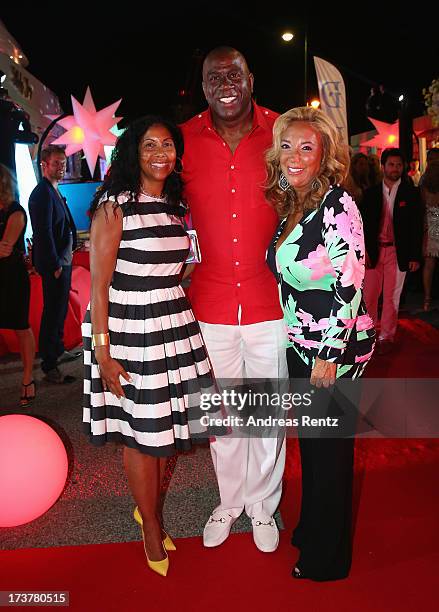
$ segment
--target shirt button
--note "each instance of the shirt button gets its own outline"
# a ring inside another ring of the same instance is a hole
[[[241,285],[242,284],[238,282],[237,285],[237,287],[240,287]]]
[[[233,187],[231,190],[232,193],[235,193],[236,191],[235,187],[234,189]]]
[[[238,242],[238,240],[239,239],[235,238],[233,240],[234,243]]]
[[[235,265],[238,266],[240,262],[238,260],[237,262],[236,260]]]
[[[236,212],[235,214],[234,212],[232,215],[232,218],[236,218],[237,216]]]
[[[226,146],[226,144],[227,143],[223,142],[223,146]]]
[[[265,111],[265,114],[268,115],[269,114],[268,111]]]
[[[198,118],[201,118],[203,116],[200,114],[199,113]]]
[[[233,170],[236,168],[234,167],[236,166],[232,165],[229,167]]]

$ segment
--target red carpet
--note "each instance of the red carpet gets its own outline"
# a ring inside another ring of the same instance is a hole
[[[411,377],[416,378],[439,378],[439,331],[427,323],[419,319],[399,319],[399,325],[397,337],[397,350],[383,357],[374,357],[365,372],[368,377],[391,378]]]
[[[415,612],[426,612],[437,607],[437,579],[439,568],[439,489],[437,485],[439,466],[439,442],[435,440],[390,440],[362,439],[357,442],[355,507],[356,519],[353,568],[349,579],[333,583],[316,583],[292,580],[289,573],[298,552],[289,545],[290,531],[297,518],[300,498],[298,459],[296,442],[290,439],[281,512],[286,525],[278,551],[273,554],[259,553],[253,543],[251,534],[234,535],[218,549],[204,549],[199,538],[177,539],[178,552],[171,553],[171,566],[167,579],[156,576],[146,566],[141,542],[119,544],[8,551],[0,551],[0,590],[68,590],[70,594],[70,609],[77,611],[186,611],[205,610],[227,612],[269,610],[319,612]],[[427,377],[437,376],[439,333],[423,322],[402,321],[401,350],[391,357],[376,359],[371,368],[373,375]]]

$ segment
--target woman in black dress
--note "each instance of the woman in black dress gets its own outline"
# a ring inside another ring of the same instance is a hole
[[[13,175],[4,165],[0,164],[0,296],[0,329],[13,329],[17,335],[23,367],[22,386],[20,406],[24,408],[29,406],[30,401],[35,398],[35,385],[32,375],[35,353],[35,343],[34,336],[29,324],[30,285],[28,273],[24,261],[25,245],[24,238],[27,220],[26,213],[22,206],[15,200],[15,181]]]

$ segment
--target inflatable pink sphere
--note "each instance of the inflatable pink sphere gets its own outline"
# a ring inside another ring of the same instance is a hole
[[[68,468],[68,462],[65,448],[58,434],[49,426],[39,419],[24,415],[8,415],[0,417],[0,527],[13,527],[29,522],[45,513],[57,500],[65,485]]]

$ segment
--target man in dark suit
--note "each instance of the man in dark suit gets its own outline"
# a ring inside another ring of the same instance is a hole
[[[385,354],[392,349],[396,332],[400,297],[407,271],[414,272],[419,268],[422,255],[422,210],[419,190],[403,178],[405,160],[400,150],[394,147],[383,151],[381,158],[383,181],[366,191],[360,206],[363,221],[366,251],[366,271],[364,285],[364,296],[369,313],[377,325],[378,319],[377,313],[379,296],[383,293],[383,301],[380,331],[378,341],[378,354]]]
[[[58,368],[58,360],[62,357],[67,361],[63,341],[64,324],[68,308],[72,263],[72,253],[76,245],[76,228],[65,199],[58,189],[58,184],[64,177],[66,169],[66,155],[62,148],[52,145],[42,151],[41,158],[43,178],[33,190],[29,199],[29,209],[33,231],[33,264],[42,278],[43,294],[43,308],[39,338],[39,352],[42,360],[41,365],[46,381],[54,383],[67,383],[76,380],[71,376],[64,376]],[[71,354],[72,359],[77,355]]]

